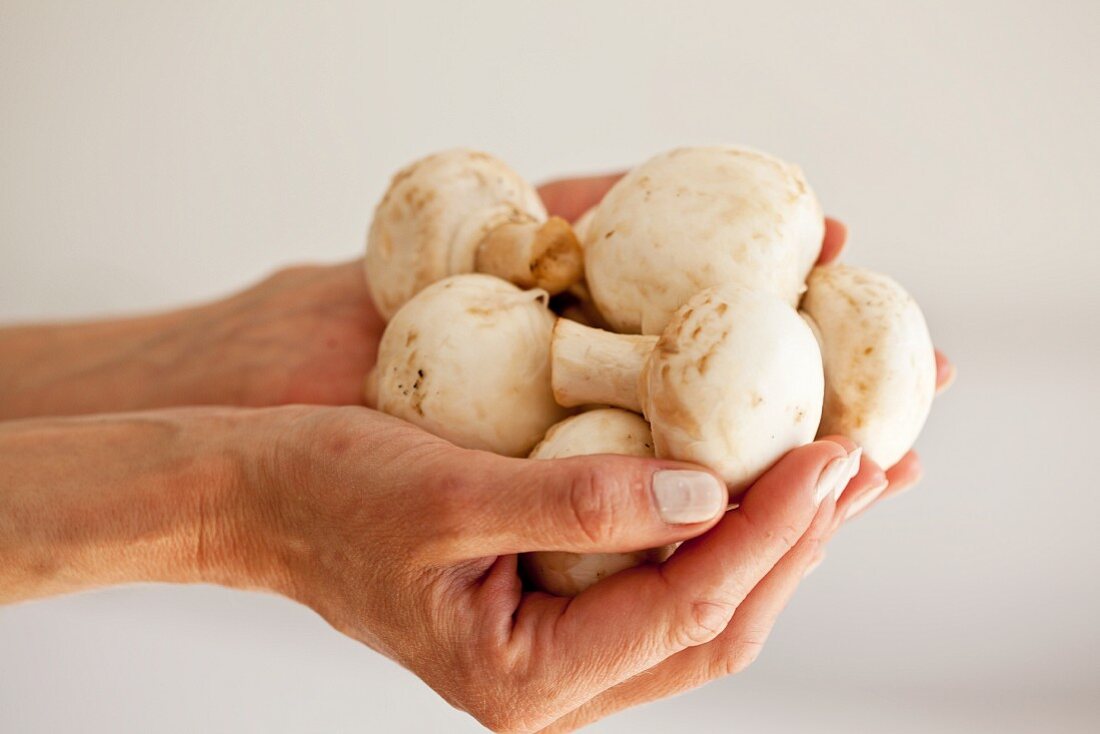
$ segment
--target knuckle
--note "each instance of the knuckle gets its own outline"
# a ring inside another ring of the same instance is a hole
[[[678,649],[697,646],[711,641],[724,631],[736,609],[736,605],[725,599],[708,599],[706,600],[694,600],[688,605],[681,624],[676,627],[673,647]]]
[[[482,638],[465,648],[451,664],[449,678],[453,683],[455,693],[453,705],[467,712],[489,730],[503,734],[519,734],[538,730],[536,723],[545,720],[548,709],[552,704],[553,695],[547,695],[547,685],[526,655],[521,654],[504,640],[493,640]]]
[[[801,539],[803,533],[803,529],[790,525],[782,525],[782,526],[765,531],[765,536],[767,540],[783,550],[784,553],[792,549],[797,542]]]
[[[474,699],[464,708],[486,728],[499,734],[525,734],[536,730],[530,723],[536,718],[526,707],[516,700],[517,696],[503,695],[487,695],[481,694]]]
[[[606,542],[614,536],[617,520],[617,510],[612,491],[613,481],[604,470],[594,467],[581,472],[574,476],[569,484],[568,505],[572,523],[581,531],[586,540],[594,544]]]
[[[519,731],[519,723],[512,711],[497,704],[481,706],[470,712],[485,728],[498,734],[508,734]]]
[[[766,637],[766,633],[752,633],[737,637],[715,660],[711,672],[711,678],[719,678],[737,674],[743,672],[755,662],[763,650]]]

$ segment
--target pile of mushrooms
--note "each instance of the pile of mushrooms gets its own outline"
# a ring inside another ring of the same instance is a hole
[[[367,389],[377,407],[465,447],[541,459],[605,452],[691,461],[719,473],[735,498],[786,452],[828,433],[848,436],[884,468],[895,464],[913,445],[929,413],[935,388],[935,355],[925,320],[915,302],[893,279],[842,263],[815,267],[824,235],[823,209],[798,168],[763,153],[733,145],[677,149],[658,155],[629,172],[574,227],[546,215],[534,189],[498,160],[482,152],[450,151],[427,157],[398,173],[376,209],[368,240],[366,266],[372,297],[389,321]],[[664,560],[671,548],[620,554],[533,553],[523,560],[530,582],[549,592],[568,596],[625,567]],[[567,306],[554,313],[550,296],[567,291]]]

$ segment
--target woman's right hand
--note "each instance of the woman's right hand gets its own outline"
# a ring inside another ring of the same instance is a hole
[[[496,731],[534,731],[550,725],[603,692],[689,648],[701,646],[721,635],[737,612],[738,624],[758,633],[775,605],[757,599],[759,620],[740,605],[798,542],[815,548],[834,521],[835,493],[847,485],[850,452],[838,442],[820,441],[791,452],[749,490],[739,509],[726,513],[726,488],[709,472],[674,462],[610,456],[592,456],[550,461],[511,459],[459,448],[387,416],[361,408],[305,409],[298,407],[259,412],[266,420],[247,434],[256,450],[243,477],[258,497],[251,523],[234,531],[240,568],[265,569],[250,585],[266,585],[312,607],[338,629],[409,668],[454,705]],[[570,600],[524,589],[517,571],[516,553],[535,550],[615,553],[691,539],[668,562],[624,571]],[[866,462],[847,495],[883,485],[882,470]],[[774,591],[781,602],[812,556],[802,552],[792,577]]]
[[[206,582],[279,592],[313,607],[336,627],[409,668],[452,703],[498,731],[533,731],[552,724],[561,731],[670,690],[639,687],[637,681],[699,682],[742,666],[792,590],[837,516],[833,490],[845,485],[852,460],[843,439],[820,441],[790,452],[748,491],[739,509],[726,513],[726,488],[711,474],[685,464],[633,457],[591,456],[542,461],[513,459],[458,448],[405,423],[368,409],[293,406],[260,410],[204,408],[0,422],[0,604],[127,582]],[[668,562],[618,573],[570,600],[523,589],[515,554],[536,549],[586,552],[635,550],[687,540]],[[883,484],[883,471],[866,462],[841,499],[839,511]]]

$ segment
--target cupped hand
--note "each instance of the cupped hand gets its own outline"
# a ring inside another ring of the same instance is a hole
[[[820,441],[791,452],[749,490],[738,509],[726,513],[726,489],[712,474],[675,462],[600,455],[548,461],[513,459],[457,448],[402,422],[362,408],[291,408],[263,411],[264,422],[247,431],[254,456],[241,480],[259,495],[252,527],[236,536],[246,540],[244,567],[279,569],[262,575],[267,585],[314,608],[334,626],[412,670],[451,703],[496,731],[537,731],[647,670],[693,664],[681,656],[727,635],[731,619],[754,618],[744,610],[747,597],[801,541],[808,528],[830,527],[836,512],[835,493],[851,475],[850,449],[834,441]],[[570,600],[524,589],[515,554],[526,551],[621,552],[691,539],[668,562],[621,572]],[[763,621],[790,585],[787,579],[771,593],[755,592]]]

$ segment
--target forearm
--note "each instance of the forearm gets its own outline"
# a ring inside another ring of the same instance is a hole
[[[10,602],[119,583],[147,581],[223,583],[236,586],[271,585],[264,577],[267,572],[248,546],[260,542],[248,532],[262,508],[242,482],[249,411],[210,409],[189,409],[82,418],[25,420],[0,424],[0,602]]]
[[[0,420],[49,415],[65,415],[132,410],[172,404],[173,390],[177,391],[183,386],[166,384],[168,377],[179,372],[180,361],[187,359],[186,340],[192,331],[191,323],[204,317],[204,309],[185,309],[160,315],[82,323],[0,327]],[[189,396],[180,395],[177,405]]]

